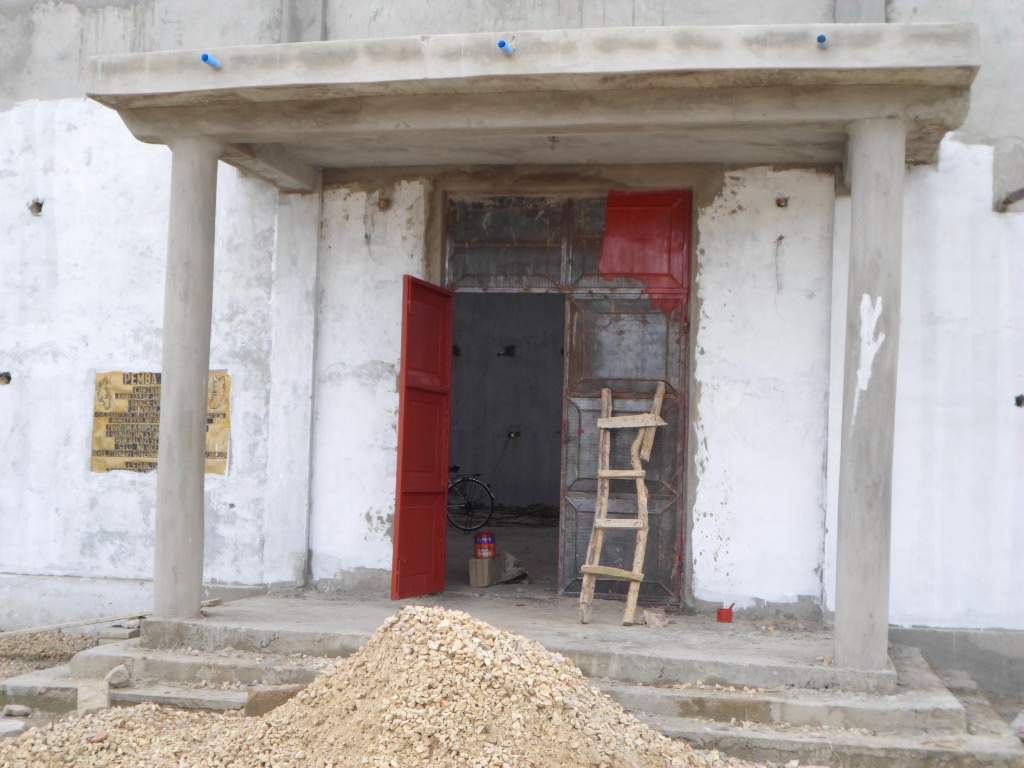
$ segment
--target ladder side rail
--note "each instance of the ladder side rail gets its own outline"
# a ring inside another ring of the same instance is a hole
[[[609,469],[611,436],[607,429],[599,429],[598,481],[594,520],[585,563],[590,566],[599,566],[604,537],[604,529],[599,527],[597,523],[606,519],[610,486],[610,479],[600,475]],[[580,599],[580,623],[589,623],[597,576],[593,573],[585,573],[582,580]],[[606,418],[612,415],[612,394],[610,388],[601,388],[601,417]]]

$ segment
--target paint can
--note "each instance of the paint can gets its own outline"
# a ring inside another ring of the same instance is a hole
[[[734,603],[727,608],[720,608],[717,612],[717,621],[720,623],[732,623],[733,619],[733,608],[736,604]]]
[[[474,556],[479,559],[488,559],[496,557],[496,549],[495,536],[492,531],[483,531],[475,534],[474,545]]]

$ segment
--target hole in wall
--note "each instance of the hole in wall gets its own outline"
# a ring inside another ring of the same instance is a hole
[[[5,386],[10,384],[12,379],[10,372],[0,372],[0,386]]]
[[[44,200],[35,197],[31,202],[26,205],[31,214],[35,216],[41,216],[42,214],[44,204]]]

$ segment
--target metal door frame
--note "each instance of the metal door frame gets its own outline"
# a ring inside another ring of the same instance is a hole
[[[650,282],[644,274],[601,285],[590,284],[583,287],[504,286],[498,287],[452,285],[453,252],[451,234],[452,220],[451,203],[455,201],[475,201],[499,198],[542,198],[567,204],[574,199],[589,199],[598,197],[594,192],[549,194],[451,193],[444,195],[445,225],[441,234],[444,258],[442,266],[443,284],[451,293],[522,293],[564,294],[563,342],[565,353],[562,381],[562,443],[560,475],[558,568],[559,578],[558,595],[562,595],[563,546],[565,506],[566,444],[568,379],[571,362],[569,358],[570,304],[573,299],[648,298],[656,308],[660,305],[666,313],[672,311],[672,300],[679,292],[656,278]],[[679,394],[679,405],[682,420],[678,459],[680,471],[677,564],[679,578],[672,602],[683,602],[687,591],[685,561],[687,524],[686,513],[690,491],[687,467],[690,384],[689,292],[692,280],[693,214],[692,188],[682,188],[668,191],[682,193],[687,207],[685,269],[679,273],[683,299],[678,321],[683,328],[680,377],[683,387]],[[659,195],[663,192],[624,192],[626,196]],[[564,278],[569,268],[564,263],[561,274]]]

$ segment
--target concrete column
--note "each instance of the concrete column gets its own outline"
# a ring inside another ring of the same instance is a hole
[[[164,313],[161,412],[157,480],[153,614],[161,618],[192,617],[198,615],[202,598],[204,539],[204,493],[206,416],[212,308],[217,165],[221,146],[205,138],[182,138],[168,142],[172,152],[172,169]]]
[[[887,665],[892,466],[900,309],[902,218],[906,131],[904,124],[897,119],[872,119],[855,122],[849,133],[848,172],[851,188],[851,242],[849,267],[837,536],[837,582],[835,628],[835,660],[838,665],[864,669],[882,669]]]

